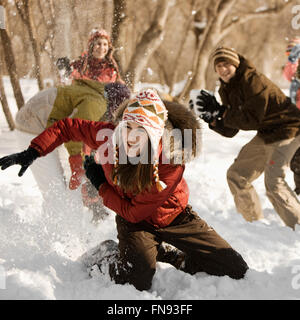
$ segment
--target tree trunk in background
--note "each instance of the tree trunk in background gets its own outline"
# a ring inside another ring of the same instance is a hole
[[[194,53],[193,58],[192,72],[189,76],[183,89],[178,98],[178,101],[185,102],[189,98],[189,94],[190,90],[197,88],[205,88],[206,84],[206,80],[205,76],[207,67],[209,63],[209,59],[210,51],[213,46],[213,44],[209,42],[210,36],[211,31],[212,33],[212,28],[215,23],[214,13],[208,8],[205,13],[207,20],[204,28],[200,29],[196,27],[194,30],[196,41],[196,49]],[[196,21],[197,17],[195,15],[195,22],[199,22]],[[203,13],[201,11],[201,17],[202,15]]]
[[[0,76],[0,101],[2,105],[3,111],[7,121],[10,130],[14,130],[15,128],[13,117],[10,111],[6,96],[3,84],[2,76]]]
[[[59,0],[54,2],[55,9],[54,7],[56,21],[55,32],[54,51],[55,61],[60,57],[68,56],[71,59],[73,53],[71,43],[72,38],[71,21],[71,17],[72,13],[75,14],[75,8],[70,4],[68,0]]]
[[[30,42],[32,47],[35,63],[34,70],[34,76],[37,80],[39,89],[42,90],[43,88],[43,83],[41,73],[41,71],[40,54],[37,41],[37,34],[35,28],[35,27],[32,16],[30,12],[30,0],[19,0],[15,2],[15,4],[18,12],[23,22],[26,27],[29,37]]]
[[[171,1],[166,0],[162,0],[158,2],[154,18],[150,26],[143,35],[139,43],[138,43],[130,60],[130,62],[125,74],[125,81],[133,90],[135,86],[140,79],[143,71],[149,59],[159,46],[163,40],[164,34],[164,30],[168,14],[169,9],[172,4]]]
[[[42,22],[47,31],[46,30],[46,35],[42,40],[39,36],[38,40],[40,49],[40,55],[44,52],[48,55],[50,62],[51,77],[54,77],[54,85],[58,84],[59,78],[59,74],[58,70],[56,66],[56,61],[54,55],[54,48],[55,28],[56,24],[53,0],[48,0],[46,7],[45,3],[41,0],[37,0],[37,5],[39,10],[39,14],[42,18]]]
[[[16,101],[18,109],[20,109],[24,104],[24,100],[19,81],[16,69],[16,66],[11,44],[10,39],[7,34],[6,30],[2,29],[0,30],[1,42],[3,47],[4,57],[8,73],[10,77],[11,83]]]
[[[105,1],[102,1],[102,28],[106,30],[110,29],[109,28],[110,16],[108,15],[109,9],[109,4],[107,0],[103,0]],[[116,16],[113,16],[113,20],[115,17]]]
[[[115,50],[113,55],[119,67],[121,78],[124,78],[124,56],[122,60],[122,52],[124,52],[124,49],[121,44],[122,43],[121,38],[122,38],[122,34],[121,33],[126,21],[126,1],[124,0],[114,0],[113,20],[112,25],[112,33],[111,31],[112,39],[112,43]],[[124,42],[125,43],[126,39]]]
[[[178,47],[176,56],[175,61],[181,61],[182,56],[183,52],[183,49],[187,40],[187,36],[183,36],[185,37],[182,37],[181,41]],[[172,93],[178,77],[179,68],[174,68],[171,79],[170,84],[170,93]],[[188,17],[187,16],[184,27],[184,34],[187,35],[190,29],[193,22],[193,20]],[[192,0],[190,4],[190,10],[188,11],[192,12],[195,10],[197,2],[196,0]]]
[[[2,48],[3,48],[4,58],[6,64],[6,68],[10,77],[11,83],[13,89],[14,95],[18,109],[20,109],[24,104],[24,100],[20,85],[16,68],[15,58],[13,53],[11,41],[8,35],[8,33],[6,29],[0,29],[0,33]],[[2,0],[0,0],[0,5],[4,5]],[[2,65],[0,69],[3,69]]]
[[[86,35],[83,35],[83,29],[76,11],[76,0],[70,0],[69,4],[70,6],[70,12],[72,24],[71,26],[73,30],[74,27],[76,29],[71,31],[73,34],[75,30],[76,38],[77,36],[77,41],[75,45],[71,42],[71,50],[70,56],[68,56],[70,60],[77,58],[78,52],[77,54],[76,50],[79,46],[80,51],[84,50],[87,42]],[[78,46],[78,39],[80,44]]]

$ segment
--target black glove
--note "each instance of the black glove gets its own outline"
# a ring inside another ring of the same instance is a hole
[[[197,95],[195,104],[196,104],[197,113],[201,119],[203,119],[205,122],[210,123],[216,119],[221,118],[222,118],[223,115],[226,109],[226,107],[218,103],[214,95],[211,94],[204,90],[201,90],[199,95]],[[193,100],[190,100],[189,105],[190,103],[190,108],[195,110],[195,108]]]
[[[85,173],[87,177],[95,187],[98,191],[99,189],[100,185],[107,181],[103,170],[102,165],[96,163],[94,159],[94,156],[85,156],[85,157],[84,165]]]
[[[58,58],[56,62],[56,65],[59,70],[66,69],[70,67],[70,61],[68,57],[60,57],[62,58]]]
[[[21,168],[18,174],[21,177],[27,169],[33,162],[34,160],[40,156],[40,155],[36,149],[29,147],[28,149],[22,152],[13,154],[8,156],[6,156],[0,159],[0,166],[2,170],[4,170],[9,167],[13,165],[17,164],[21,165]]]
[[[58,58],[56,62],[56,67],[57,65],[58,70],[65,70],[65,74],[68,75],[70,75],[72,71],[71,64],[70,66],[70,61],[68,57],[60,57],[62,58]]]

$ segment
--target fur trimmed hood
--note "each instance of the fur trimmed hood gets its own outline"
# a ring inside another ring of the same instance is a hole
[[[164,133],[162,138],[163,144],[163,154],[167,162],[174,164],[184,164],[189,162],[200,155],[202,144],[202,129],[199,122],[191,111],[183,105],[172,101],[162,100],[168,111],[168,119],[165,123]],[[126,100],[116,111],[114,114],[113,119],[114,124],[117,125],[122,119],[122,115],[130,100]]]

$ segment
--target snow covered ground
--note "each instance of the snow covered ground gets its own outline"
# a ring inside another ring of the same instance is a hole
[[[104,276],[90,278],[85,269],[78,259],[84,252],[105,239],[117,239],[113,212],[104,221],[97,225],[91,223],[92,214],[81,206],[80,193],[76,191],[66,193],[66,200],[70,205],[70,212],[61,212],[58,207],[56,214],[43,214],[41,196],[29,169],[21,179],[17,175],[19,168],[13,167],[0,172],[0,299],[95,299],[108,300],[112,299],[145,300],[258,299],[300,299],[300,226],[294,232],[283,224],[266,197],[262,176],[255,183],[264,208],[265,219],[258,222],[248,223],[236,212],[232,197],[226,184],[226,171],[242,146],[253,137],[254,132],[242,132],[232,139],[224,138],[211,131],[203,124],[203,152],[200,158],[187,166],[185,176],[190,188],[190,202],[194,209],[204,219],[244,257],[250,268],[244,279],[238,281],[225,277],[216,277],[201,273],[192,276],[177,270],[168,264],[158,263],[151,290],[140,292],[130,285],[116,285]],[[9,131],[2,111],[0,111],[0,157],[19,151],[14,132]],[[31,81],[25,79],[21,84],[26,101],[37,91],[37,86]],[[12,112],[17,112],[10,85],[5,78],[6,90]],[[290,185],[294,187],[292,175],[289,170],[286,177]]]

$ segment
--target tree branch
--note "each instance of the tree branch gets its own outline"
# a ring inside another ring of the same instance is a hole
[[[40,0],[37,1],[39,2],[37,2],[39,10],[41,14],[42,20],[44,23],[46,27],[47,25],[47,23],[43,10]]]
[[[232,8],[236,3],[238,1],[234,0],[223,0],[225,1],[221,1],[220,5],[218,7],[216,24],[217,28],[221,28],[222,24],[223,24],[225,19]]]
[[[135,52],[130,62],[126,73],[129,84],[134,86],[136,82],[139,78],[143,69],[151,55],[157,48],[163,39],[162,37],[164,30],[165,23],[167,18],[170,5],[170,1],[166,0],[161,0],[158,4],[156,10],[152,23],[148,29],[143,35],[140,41],[136,47]]]
[[[166,83],[170,82],[168,81],[168,73],[166,69],[165,59],[160,57],[161,56],[157,53],[159,52],[154,52],[154,58],[159,68],[160,74],[164,76],[163,77],[165,82]]]
[[[183,29],[184,31],[184,35],[181,40],[175,59],[176,62],[180,61],[183,53],[183,49],[186,43],[187,39],[187,35],[190,29],[193,22],[189,15],[188,19],[186,19],[186,22]],[[172,73],[171,78],[170,88],[172,92],[174,86],[177,79],[178,71],[179,70],[178,67],[175,67]],[[188,11],[189,13],[196,9],[196,0],[192,0],[190,4],[190,7]]]
[[[22,9],[23,8],[21,7],[26,5],[26,1],[25,3],[25,5],[23,1],[16,1],[15,4],[17,10],[24,24],[26,24],[27,20],[26,22],[25,12],[26,8]]]
[[[233,18],[231,22],[225,26],[221,28],[222,32],[218,35],[222,38],[230,32],[236,26],[244,23],[252,19],[259,18],[264,18],[273,15],[277,14],[287,7],[291,2],[291,0],[286,0],[285,3],[280,6],[276,6],[272,8],[268,8],[260,11],[251,12],[247,13],[235,18]]]

